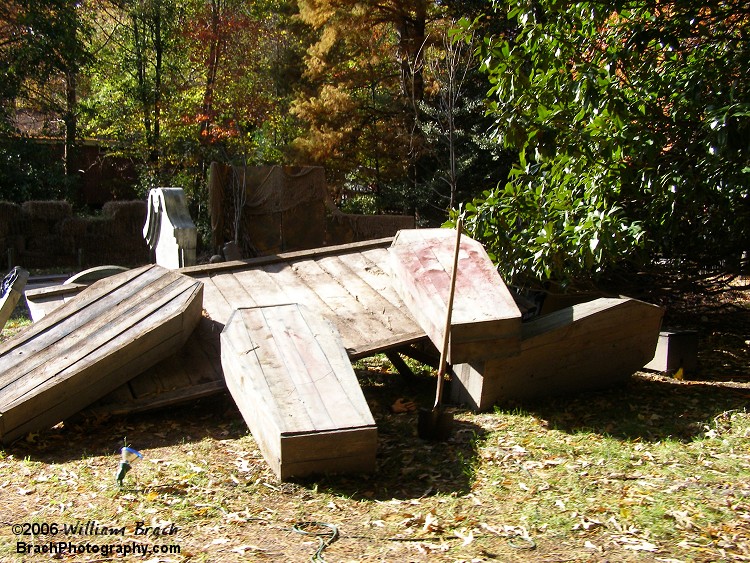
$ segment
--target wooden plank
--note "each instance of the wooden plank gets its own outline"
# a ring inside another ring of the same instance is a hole
[[[218,390],[225,388],[220,362],[219,341],[220,332],[213,321],[203,317],[180,351],[130,380],[127,385],[132,391],[132,401],[145,401],[154,395],[165,395],[183,388],[183,390],[213,382],[219,382]]]
[[[406,334],[396,334],[377,341],[372,341],[364,343],[357,347],[351,347],[347,349],[350,359],[355,360],[372,356],[383,352],[389,349],[398,348],[402,346],[415,343],[427,338],[426,334],[420,329],[419,331]]]
[[[301,281],[319,296],[330,312],[324,316],[330,319],[337,319],[337,323],[343,325],[350,330],[355,326],[359,342],[366,341],[388,329],[382,320],[383,314],[376,315],[374,311],[366,307],[363,301],[352,295],[335,277],[330,275],[316,260],[307,260],[293,264],[292,269]]]
[[[448,360],[453,363],[518,354],[520,339],[521,313],[505,285],[481,245],[466,235],[461,240]],[[446,229],[425,229],[400,232],[389,249],[394,285],[400,296],[420,325],[436,345],[442,345],[456,233]]]
[[[263,269],[274,277],[277,284],[284,289],[289,298],[288,303],[298,303],[303,304],[316,311],[325,318],[332,322],[338,327],[345,342],[362,342],[364,338],[358,326],[358,320],[350,314],[342,314],[330,307],[314,288],[309,287],[298,274],[297,263],[291,265],[285,264],[273,264]]]
[[[401,307],[393,307],[382,294],[376,291],[348,264],[347,257],[334,256],[326,257],[317,260],[317,264],[331,277],[337,281],[368,313],[376,317],[390,332],[417,331],[419,327],[412,317],[403,311]]]
[[[222,331],[222,362],[228,387],[270,466],[281,479],[317,472],[373,469],[376,444],[375,424],[351,366],[340,336],[330,323],[299,304],[238,309]]]
[[[219,274],[235,270],[244,270],[261,267],[268,265],[282,263],[288,263],[302,260],[319,258],[324,256],[354,252],[359,252],[374,248],[385,248],[393,242],[393,237],[379,239],[338,245],[334,245],[313,249],[289,252],[243,260],[181,268],[180,272],[194,277],[198,276]]]
[[[225,274],[214,276],[212,278],[213,283],[220,292],[226,302],[231,306],[232,310],[239,308],[255,307],[257,303],[245,286],[235,277],[233,273],[225,273]]]
[[[29,290],[25,292],[26,301],[32,320],[36,323],[49,313],[80,293],[89,286],[85,284],[74,283]]]
[[[281,480],[313,474],[338,473],[364,473],[373,472],[376,464],[377,442],[377,429],[373,427],[317,433],[312,435],[287,435],[281,437],[279,467],[278,473]]]
[[[74,299],[2,346],[0,353],[2,390],[0,394],[0,439],[5,442],[11,441],[30,431],[57,423],[114,389],[180,348],[201,318],[202,283],[159,267],[146,267],[97,282]]]
[[[369,249],[361,253],[346,255],[346,261],[370,287],[390,303],[394,308],[403,309],[405,304],[394,286],[390,262],[391,258],[387,248]]]
[[[291,302],[291,298],[277,282],[276,276],[271,275],[262,268],[256,268],[251,270],[239,271],[235,271],[234,275],[239,281],[252,295],[257,306],[269,306],[287,304]]]
[[[632,299],[612,299],[602,298],[561,310],[524,324],[521,352],[518,356],[456,366],[457,380],[455,399],[479,410],[489,409],[497,400],[534,398],[604,388],[626,380],[652,358],[656,347],[663,311],[660,307]]]
[[[223,380],[172,389],[158,394],[135,398],[131,395],[118,398],[117,394],[125,391],[128,386],[123,386],[109,394],[100,402],[96,402],[86,409],[87,413],[98,415],[120,415],[140,413],[174,406],[219,394],[226,391],[226,386]]]
[[[288,425],[308,426],[312,424],[306,409],[295,407],[296,390],[288,378],[273,378],[266,375],[280,372],[285,368],[272,334],[268,331],[264,316],[260,310],[239,310],[231,318],[221,335],[222,346],[221,351],[222,363],[228,387],[243,414],[255,408],[262,410],[269,426],[279,433]],[[287,400],[292,404],[286,417],[282,416]]]
[[[202,276],[196,279],[203,281],[204,285],[204,307],[211,319],[223,326],[227,321],[231,315],[233,310],[232,305],[228,302],[215,282],[215,276],[206,277]]]
[[[347,350],[352,358],[360,358],[424,339],[425,334],[405,307],[392,285],[388,265],[389,255],[387,247],[392,238],[379,241],[325,248],[319,251],[306,251],[244,261],[228,268],[198,267],[184,269],[204,284],[204,307],[215,328],[220,332],[238,304],[279,305],[302,301],[321,314],[339,330]],[[186,357],[193,348],[185,347],[178,357],[167,361],[158,374],[145,373],[131,380],[126,395],[145,404],[158,404],[153,394],[171,394],[182,399],[190,396],[190,386],[195,385],[198,396],[202,396],[206,368],[192,369],[192,364],[205,366],[202,359],[190,360]],[[318,274],[327,276],[325,284],[339,284],[337,299],[350,299],[347,314],[339,316],[337,307],[328,307],[315,291],[315,287],[308,288],[292,269],[294,262],[316,260],[320,269]],[[356,330],[356,324],[361,313],[376,318],[378,322],[369,325],[369,332]],[[220,362],[215,360],[216,372],[221,373]],[[133,403],[128,403],[134,409],[141,410]],[[184,393],[179,392],[178,387],[184,388]],[[217,344],[215,359],[219,355]]]

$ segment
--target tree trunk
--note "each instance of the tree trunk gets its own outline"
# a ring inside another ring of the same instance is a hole
[[[66,107],[64,116],[65,132],[64,159],[64,172],[67,177],[74,172],[76,164],[75,151],[75,147],[77,135],[77,73],[75,69],[68,69],[65,76],[66,82]]]

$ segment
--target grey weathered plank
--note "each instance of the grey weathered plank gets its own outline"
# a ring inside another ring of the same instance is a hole
[[[263,268],[257,268],[248,270],[232,272],[239,281],[250,293],[258,306],[266,306],[287,304],[291,302],[290,296],[285,291],[283,287],[277,283],[277,278],[269,273]]]
[[[275,278],[277,283],[284,289],[289,298],[289,303],[302,303],[318,312],[324,317],[335,322],[345,342],[360,342],[363,338],[357,319],[345,310],[339,311],[330,306],[321,295],[317,294],[316,288],[305,283],[304,278],[300,275],[299,262],[291,264],[279,264],[270,266],[265,270]]]
[[[26,302],[33,321],[38,322],[45,316],[86,289],[87,285],[78,283],[69,283],[60,285],[29,290],[25,292]]]
[[[128,317],[128,322],[137,323],[153,314],[175,298],[175,289],[181,289],[181,280],[165,276],[153,279],[144,277],[134,280],[132,289],[127,296],[114,293],[100,300],[96,306],[88,306],[80,310],[78,314],[66,318],[33,340],[27,340],[24,345],[0,356],[0,390],[4,395],[11,392],[12,384],[22,380],[37,386],[59,371],[61,367],[69,364],[72,358],[83,358],[97,352],[115,336],[119,334],[121,317]],[[19,379],[33,372],[33,379]],[[135,283],[146,279],[149,283]],[[75,333],[76,338],[65,338]]]
[[[360,273],[351,267],[346,259],[338,256],[330,256],[317,260],[318,265],[330,276],[338,282],[345,291],[367,311],[377,319],[390,332],[401,332],[411,330],[416,331],[420,329],[411,316],[404,312],[401,307],[393,307],[389,301],[380,293],[376,291],[361,277]]]
[[[233,309],[230,303],[228,302],[215,282],[216,275],[210,276],[199,276],[196,278],[204,282],[204,307],[208,313],[210,318],[222,325],[224,324],[231,315]]]
[[[327,317],[341,319],[341,324],[349,324],[356,326],[357,332],[362,341],[366,341],[388,329],[382,321],[382,313],[378,315],[371,309],[367,308],[363,302],[344,288],[340,282],[320,265],[316,259],[294,263],[293,268],[296,275],[319,296],[331,312]]]

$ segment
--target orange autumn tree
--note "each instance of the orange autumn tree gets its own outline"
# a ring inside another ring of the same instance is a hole
[[[339,189],[368,190],[381,197],[395,184],[408,182],[414,163],[421,150],[421,143],[415,127],[416,104],[424,97],[423,63],[422,58],[429,25],[438,10],[434,4],[425,0],[414,2],[391,0],[360,2],[352,0],[299,0],[301,18],[317,32],[317,40],[307,52],[305,77],[310,83],[296,98],[292,110],[307,126],[305,133],[295,140],[296,157],[325,165],[329,184]],[[407,203],[390,193],[391,206]]]

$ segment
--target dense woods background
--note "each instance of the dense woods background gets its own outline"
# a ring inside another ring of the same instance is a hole
[[[129,177],[138,197],[155,185],[185,187],[197,223],[206,224],[206,173],[211,160],[245,164],[323,164],[334,199],[348,211],[416,213],[422,224],[442,224],[451,209],[465,213],[470,233],[488,245],[504,275],[516,283],[587,281],[616,268],[627,268],[659,260],[681,261],[688,267],[740,269],[750,250],[750,10],[747,1],[646,0],[564,3],[553,0],[442,1],[408,0],[9,0],[0,6],[0,199],[18,202],[34,199],[65,199],[84,209],[80,170],[92,163],[80,156],[85,146],[98,145],[100,157]],[[41,151],[39,139],[55,140],[62,150]],[[119,198],[123,187],[100,186]]]

